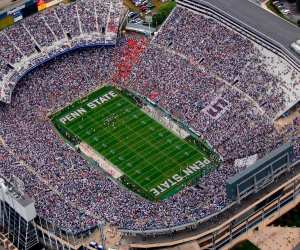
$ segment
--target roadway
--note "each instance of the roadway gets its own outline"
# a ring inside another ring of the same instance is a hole
[[[258,5],[251,2],[247,0],[203,0],[203,1],[211,4],[222,10],[228,14],[240,20],[246,24],[259,31],[279,43],[300,59],[300,56],[295,53],[290,47],[291,43],[299,39],[300,39],[300,28],[284,20],[265,10]]]
[[[14,0],[16,1],[10,0],[0,0],[0,8],[1,12],[2,10],[11,6],[18,6],[24,4],[25,0]]]

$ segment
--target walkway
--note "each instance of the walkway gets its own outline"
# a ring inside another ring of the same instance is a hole
[[[269,226],[271,227],[266,227],[262,230],[256,231],[249,237],[249,240],[259,248],[262,250],[294,250],[296,247],[300,242],[300,228],[283,227],[279,227]]]

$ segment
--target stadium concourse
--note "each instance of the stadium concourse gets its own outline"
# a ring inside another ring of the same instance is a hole
[[[50,61],[24,76],[18,83],[12,97],[11,104],[0,104],[0,174],[8,178],[12,173],[23,180],[27,193],[35,199],[38,215],[42,218],[66,231],[79,232],[92,228],[104,221],[121,229],[143,230],[167,228],[196,221],[221,210],[231,203],[225,193],[225,180],[247,167],[235,165],[234,160],[257,154],[260,158],[286,141],[293,138],[298,146],[297,134],[299,125],[295,122],[278,133],[273,124],[273,119],[288,106],[299,99],[300,74],[275,54],[256,44],[214,20],[177,6],[170,17],[150,43],[147,39],[132,34],[119,38],[115,47],[90,48],[69,53]],[[200,180],[197,186],[190,186],[166,200],[156,203],[150,202],[123,188],[90,166],[86,160],[62,141],[54,130],[48,117],[51,113],[68,105],[98,87],[108,83],[133,90],[148,97],[169,112],[190,126],[212,145],[223,159],[221,166]],[[52,40],[47,36],[65,36],[61,28],[68,29],[76,36],[82,26],[82,19],[68,20],[72,15],[67,14],[64,8],[43,12],[41,17],[53,32],[49,33],[39,29],[33,29],[36,18],[30,18],[0,34],[0,56],[15,65],[34,50],[33,41],[46,47]],[[53,20],[57,20],[57,15],[67,19],[70,26],[53,25]],[[223,108],[213,109],[215,103],[226,103]],[[5,89],[10,88],[7,93],[11,92],[16,82],[8,86],[0,86]],[[13,46],[9,45],[8,41],[14,41]],[[8,72],[3,70],[2,75]]]

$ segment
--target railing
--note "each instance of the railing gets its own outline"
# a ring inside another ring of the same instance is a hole
[[[5,95],[6,100],[4,101],[9,103],[16,84],[26,75],[31,72],[36,68],[54,59],[62,56],[66,54],[80,49],[96,47],[109,46],[113,46],[116,44],[116,40],[111,40],[103,39],[103,42],[95,41],[96,42],[91,42],[87,44],[81,43],[83,44],[77,44],[72,47],[62,48],[59,52],[50,54],[43,54],[42,56],[35,58],[35,62],[31,66],[31,62],[28,62],[27,68],[24,68],[20,71],[15,71],[16,75],[15,73],[11,78],[14,77],[13,81],[14,82],[10,81],[11,86],[9,90],[9,93]],[[1,94],[1,89],[0,92]]]
[[[246,232],[255,228],[263,224],[269,224],[283,214],[281,211],[285,210],[285,212],[300,203],[300,167],[297,170],[297,175],[292,178],[286,176],[285,181],[270,192],[266,192],[264,196],[260,198],[254,196],[252,200],[244,209],[236,210],[235,212],[229,211],[224,216],[228,218],[224,221],[215,220],[211,227],[203,227],[203,230],[187,232],[184,234],[177,234],[178,232],[169,235],[169,237],[164,237],[160,235],[155,235],[151,238],[143,237],[129,237],[131,242],[129,246],[133,248],[147,248],[171,246],[191,241],[197,241],[202,248],[220,249],[241,236]]]
[[[1,245],[4,249],[9,250],[18,250],[18,249],[4,234],[0,233],[0,247],[1,249]]]
[[[191,223],[184,224],[179,226],[172,227],[159,229],[147,230],[143,231],[139,230],[132,230],[120,229],[121,232],[127,235],[138,236],[138,235],[146,237],[149,236],[155,237],[157,236],[171,234],[175,232],[183,231],[193,229],[193,230],[197,229],[197,227],[202,225],[203,223],[207,222],[216,217],[223,214],[224,213],[235,206],[238,206],[238,202],[234,201],[226,207],[216,213],[210,215],[204,218]],[[299,168],[300,171],[300,161],[298,162],[297,163],[297,169]],[[299,177],[300,179],[300,174]]]

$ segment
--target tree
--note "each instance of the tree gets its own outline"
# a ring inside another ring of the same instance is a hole
[[[176,2],[172,0],[162,4],[161,5],[158,10],[156,14],[156,15],[153,16],[153,22],[152,20],[153,25],[157,26],[158,25],[162,24],[171,12],[176,5]]]

